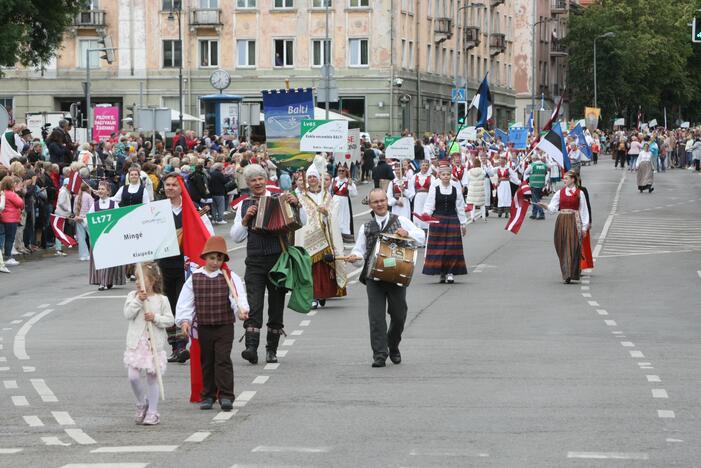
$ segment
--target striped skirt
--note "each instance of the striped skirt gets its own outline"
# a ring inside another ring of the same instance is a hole
[[[96,270],[93,257],[91,252],[90,259],[90,283],[88,284],[101,286],[120,285],[125,285],[125,273],[124,266],[113,267],[109,268]]]
[[[467,270],[463,247],[460,225],[457,214],[449,215],[442,215],[434,214],[433,216],[441,222],[430,224],[424,263],[422,273],[428,275],[443,275],[447,274],[460,275],[467,274]]]
[[[581,244],[579,214],[577,211],[565,209],[560,211],[556,220],[554,236],[555,249],[559,258],[560,265],[563,281],[576,280],[580,280],[580,265],[582,242]]]

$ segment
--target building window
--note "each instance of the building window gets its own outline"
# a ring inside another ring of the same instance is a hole
[[[349,4],[350,8],[356,8],[369,7],[369,0],[350,0]]]
[[[237,67],[242,68],[250,68],[255,67],[256,63],[255,56],[255,40],[237,40]]]
[[[274,63],[275,67],[294,67],[294,41],[289,39],[276,39],[274,42],[274,54],[275,52]]]
[[[324,8],[328,5],[330,8],[332,5],[332,0],[312,0],[312,8]]]
[[[403,68],[407,68],[407,41],[403,39],[401,41],[401,67]]]
[[[326,42],[325,40],[312,40],[312,67],[320,67],[325,64],[331,64],[331,52],[332,48],[329,40],[328,47],[325,46]]]
[[[427,70],[430,74],[433,70],[432,49],[432,48],[431,44],[427,45],[427,60],[426,62],[427,66]]]
[[[219,1],[217,0],[199,0],[199,8],[206,9],[217,9],[219,6]]]
[[[176,10],[180,10],[182,4],[181,0],[162,0],[162,10],[165,11]]]
[[[163,40],[163,68],[180,68],[182,61],[182,57],[181,42],[178,40]]]
[[[237,0],[237,8],[256,8],[256,0]]]
[[[0,96],[0,106],[4,107],[10,116],[10,120],[13,120],[13,97],[4,96]]]
[[[100,46],[97,39],[89,39],[85,40],[79,40],[79,45],[78,50],[79,56],[78,58],[79,68],[86,68],[87,63],[86,61],[87,59],[86,54],[88,49],[100,48]],[[90,52],[90,69],[96,69],[100,68],[101,58],[100,58],[102,53],[98,52]]]
[[[341,113],[350,115],[356,118],[362,122],[365,120],[365,97],[344,97],[339,97],[339,102],[334,103],[330,103],[330,109],[341,112]]]
[[[368,66],[369,62],[368,45],[368,39],[349,39],[349,65],[358,67],[361,66]]]
[[[218,40],[199,40],[200,49],[200,67],[204,68],[211,67],[218,67]]]
[[[292,8],[294,3],[294,0],[274,0],[274,8]]]
[[[413,41],[409,41],[409,49],[408,53],[409,57],[409,68],[413,70],[415,62],[414,51],[414,43]]]

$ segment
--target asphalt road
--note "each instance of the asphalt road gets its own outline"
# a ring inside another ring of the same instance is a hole
[[[701,380],[698,288],[701,284],[701,223],[696,215],[701,195],[701,176],[682,169],[658,175],[654,194],[638,194],[633,174],[616,170],[608,160],[582,170],[593,202],[593,245],[598,243],[596,268],[579,283],[562,284],[552,242],[554,219],[527,221],[518,237],[503,230],[505,222],[494,215],[469,227],[464,243],[471,273],[450,286],[420,274],[420,263],[408,292],[410,308],[402,346],[403,364],[372,369],[365,296],[363,285],[353,283],[346,298],[332,301],[309,317],[286,310],[286,338],[279,366],[249,365],[240,358],[242,343],[234,343],[237,411],[225,415],[215,411],[205,412],[188,403],[189,366],[170,364],[165,376],[166,400],[160,404],[161,426],[133,426],[133,400],[122,362],[126,326],[121,307],[131,285],[99,293],[87,283],[87,266],[72,256],[26,262],[0,278],[0,405],[3,417],[0,433],[0,466],[245,467],[467,467],[701,466],[701,415],[697,382]],[[244,249],[232,250],[232,268],[242,275]],[[355,214],[368,210],[356,201]],[[369,216],[357,216],[356,226]]]

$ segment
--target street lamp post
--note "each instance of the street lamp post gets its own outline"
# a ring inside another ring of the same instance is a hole
[[[178,42],[180,47],[179,68],[179,74],[178,78],[179,84],[179,127],[182,132],[183,126],[183,74],[183,69],[184,49],[182,39],[181,20],[182,6],[182,2],[177,2],[178,7],[177,8],[172,8],[167,19],[171,21],[175,19],[175,15],[177,15],[178,27]],[[176,2],[173,2],[173,7],[175,7]]]
[[[464,80],[464,96],[467,100],[468,83],[467,68],[467,50],[465,47],[466,43],[465,38],[465,31],[467,27],[467,18],[463,16],[463,45],[462,49],[459,48],[460,42],[459,34],[456,40],[456,49],[461,51],[465,62],[464,71],[465,75]],[[456,18],[460,15],[461,11],[474,8],[481,8],[485,6],[483,3],[471,3],[473,4],[464,5],[458,8],[456,12]],[[459,68],[456,62],[455,71],[455,86],[458,87],[458,80]],[[454,104],[454,113],[457,122],[458,108],[458,100]]]
[[[614,32],[607,32],[595,37],[593,43],[593,55],[594,53],[593,62],[593,67],[594,89],[594,107],[598,109],[597,100],[597,56],[596,41],[601,38],[607,38],[616,36]]]

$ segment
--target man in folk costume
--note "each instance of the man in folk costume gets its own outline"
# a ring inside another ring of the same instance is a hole
[[[368,197],[369,205],[375,216],[361,227],[355,245],[347,261],[352,262],[364,260],[363,269],[358,280],[366,286],[371,344],[373,355],[372,367],[385,367],[388,355],[394,364],[402,363],[399,346],[407,315],[406,288],[397,284],[367,279],[370,256],[381,233],[397,235],[410,238],[421,246],[425,240],[425,233],[411,222],[408,218],[389,213],[386,191],[375,189],[370,192]],[[386,313],[391,316],[389,330],[386,322]]]
[[[411,218],[411,206],[410,201],[413,196],[413,187],[409,186],[407,178],[401,174],[401,165],[396,161],[393,166],[395,177],[394,179],[387,188],[387,197],[389,201],[389,205],[393,214],[407,218]]]
[[[508,218],[512,201],[511,180],[518,177],[514,170],[507,164],[506,154],[500,157],[499,164],[496,170],[496,175],[498,180],[497,191],[497,198],[498,216],[501,217],[503,213]]]
[[[247,298],[250,305],[249,318],[244,321],[246,349],[240,354],[253,365],[258,363],[258,348],[260,340],[260,332],[263,322],[263,314],[266,288],[268,293],[268,309],[266,362],[271,363],[277,362],[277,350],[281,334],[284,334],[283,312],[286,290],[275,286],[268,277],[268,273],[277,262],[286,243],[284,237],[249,229],[255,220],[258,201],[263,197],[272,196],[265,185],[269,175],[264,168],[257,164],[248,164],[244,170],[244,175],[252,196],[243,200],[237,212],[230,233],[232,240],[237,243],[247,242],[246,268],[244,279],[247,289]],[[291,205],[298,205],[299,201],[293,194],[281,194]],[[300,212],[302,224],[307,223],[302,211]]]
[[[347,279],[342,260],[336,261],[335,257],[343,255],[343,242],[340,229],[334,218],[331,194],[321,186],[322,175],[313,163],[306,171],[306,191],[299,199],[307,219],[305,226],[295,233],[295,244],[304,247],[312,259],[312,274],[314,286],[314,300],[312,304],[313,309],[324,306],[328,298],[345,296]]]
[[[423,213],[423,209],[425,201],[434,179],[433,178],[430,172],[430,162],[425,159],[421,161],[419,172],[413,175],[408,184],[414,188],[413,209],[414,213]],[[414,216],[413,217],[413,222],[420,228],[424,230],[428,230],[428,224]]]
[[[345,163],[337,168],[337,175],[332,181],[331,188],[331,192],[333,196],[333,210],[344,241],[354,242],[354,230],[351,197],[356,197],[358,192],[355,183],[349,176],[349,171],[348,167]]]
[[[429,230],[426,253],[423,269],[423,273],[427,275],[440,275],[440,283],[454,283],[454,275],[466,275],[467,271],[462,242],[462,236],[466,235],[467,220],[464,200],[458,188],[451,181],[451,167],[445,162],[439,169],[439,181],[432,186],[423,208],[423,212],[438,219],[438,223],[432,225]]]

